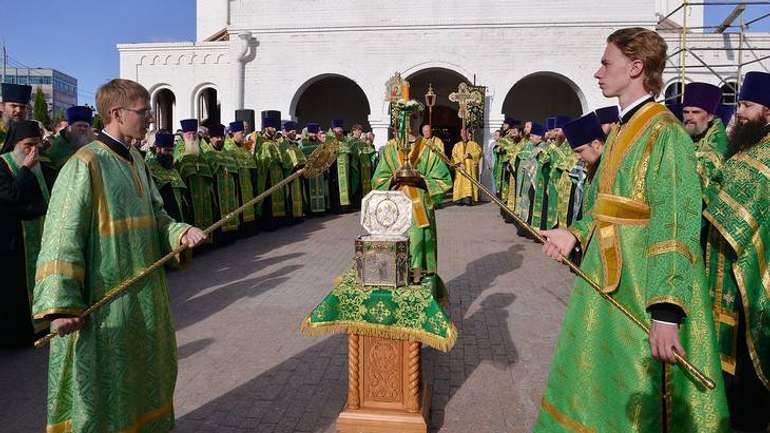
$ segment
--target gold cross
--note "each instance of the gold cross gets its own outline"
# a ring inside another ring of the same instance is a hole
[[[469,87],[466,83],[463,82],[458,85],[458,91],[454,92],[449,95],[449,100],[457,103],[459,107],[458,111],[458,115],[463,121],[463,127],[470,116],[469,109],[470,105],[480,105],[483,101],[483,94],[477,89]]]

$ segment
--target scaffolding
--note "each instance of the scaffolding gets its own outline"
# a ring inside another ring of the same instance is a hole
[[[741,85],[743,68],[759,62],[766,71],[765,61],[770,59],[770,44],[762,47],[754,47],[746,36],[752,26],[770,17],[770,12],[746,21],[746,6],[762,5],[770,5],[770,1],[705,1],[695,2],[684,0],[681,4],[659,20],[657,24],[657,30],[662,33],[678,33],[679,47],[666,58],[666,71],[673,71],[679,77],[674,95],[664,95],[664,101],[668,102],[673,100],[681,102],[688,75],[688,70],[707,71],[718,79],[721,87],[730,91],[733,95],[737,95]],[[732,11],[718,26],[688,26],[687,19],[692,7],[705,7],[706,6],[734,6]],[[701,35],[716,34],[723,34],[724,41],[732,41],[731,34],[737,34],[738,47],[730,47],[698,46],[693,40],[697,34],[696,30],[702,31]],[[737,63],[711,64],[704,59],[704,53],[712,51],[737,51]],[[675,23],[671,18],[681,12],[682,14],[682,23]],[[744,52],[750,52],[755,57],[751,60],[744,61]],[[695,64],[688,65],[688,57],[695,60]],[[735,105],[735,99],[724,103]],[[735,76],[735,81],[728,81],[729,76]],[[719,71],[730,69],[729,75]],[[726,32],[731,29],[737,29],[737,32]],[[757,55],[762,52],[767,55]]]

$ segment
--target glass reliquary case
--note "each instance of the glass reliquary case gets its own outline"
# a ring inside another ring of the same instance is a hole
[[[354,264],[358,281],[365,287],[387,287],[396,288],[409,284],[409,271],[410,265],[408,232],[411,226],[412,218],[412,203],[404,193],[399,191],[372,191],[362,200],[361,224],[367,234],[355,239],[355,253]]]

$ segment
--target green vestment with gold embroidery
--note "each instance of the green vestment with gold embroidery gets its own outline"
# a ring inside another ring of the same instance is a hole
[[[681,367],[654,361],[646,334],[595,292],[585,281],[578,279],[572,291],[534,432],[661,433],[666,426],[669,433],[731,432],[718,355],[710,301],[706,286],[700,243],[701,211],[701,191],[696,169],[695,148],[676,118],[661,105],[651,102],[641,107],[625,125],[612,127],[591,195],[595,194],[591,212],[569,228],[586,251],[580,267],[609,294],[640,320],[649,322],[648,307],[661,303],[677,304],[686,314],[679,332],[688,360],[716,382],[716,390],[707,390],[688,377]]]
[[[549,211],[547,197],[549,183],[553,165],[556,157],[557,146],[554,141],[550,140],[541,142],[535,149],[538,166],[535,172],[536,174],[533,183],[535,190],[534,198],[532,207],[531,224],[533,227],[547,229],[548,212]]]
[[[50,147],[41,153],[41,155],[47,158],[49,166],[56,171],[59,171],[68,160],[77,150],[69,141],[65,136],[65,130],[63,130],[54,136]]]
[[[315,177],[307,178],[306,182],[307,186],[307,194],[308,208],[311,213],[324,213],[327,209],[328,181],[325,172]],[[317,140],[303,139],[300,144],[300,149],[307,158],[321,143]]]
[[[501,137],[493,148],[493,176],[494,178],[496,191],[504,198],[508,196],[508,194],[510,183],[505,177],[505,166],[510,160],[510,151],[514,146],[513,141],[507,137]]]
[[[573,183],[576,183],[570,175],[575,168],[579,160],[578,156],[573,151],[566,139],[561,144],[555,145],[551,152],[550,161],[550,172],[548,178],[547,193],[548,207],[547,211],[546,228],[567,227],[569,223],[568,218],[570,201],[572,194],[572,189]]]
[[[528,139],[525,139],[521,145],[515,159],[511,163],[515,168],[515,194],[514,209],[517,215],[524,221],[531,222],[532,214],[532,204],[534,195],[529,192],[534,189],[539,167],[537,156],[537,146]]]
[[[284,160],[284,176],[287,177],[304,166],[306,162],[305,154],[298,148],[298,143],[287,138],[283,138],[280,142],[280,146]],[[304,216],[303,201],[303,197],[302,176],[292,181],[287,187],[291,201],[291,216],[294,218],[300,218]]]
[[[256,172],[258,166],[256,161],[248,151],[242,147],[238,146],[229,136],[225,141],[224,146],[236,163],[238,167],[238,176],[240,196],[239,206],[251,201],[254,197],[254,190],[252,180],[252,172]],[[255,221],[256,217],[256,208],[261,209],[261,203],[257,203],[256,205],[247,207],[240,216],[242,222],[246,223]]]
[[[161,191],[164,187],[169,186],[173,195],[174,200],[181,217],[181,221],[188,221],[187,211],[188,207],[186,202],[185,195],[187,187],[175,167],[165,168],[158,162],[157,157],[146,161],[147,166],[158,190]]]
[[[201,142],[200,146],[203,158],[210,168],[215,179],[216,195],[220,213],[220,217],[224,217],[239,207],[238,195],[236,185],[239,180],[235,177],[239,175],[240,166],[227,149],[217,150],[209,143]],[[239,218],[232,218],[220,229],[224,232],[237,230],[239,226]]]
[[[696,147],[697,166],[697,170],[701,180],[701,184],[704,191],[708,188],[712,180],[717,174],[721,168],[726,154],[728,150],[728,141],[724,125],[718,117],[715,117],[710,126],[703,137],[695,143]]]
[[[262,134],[258,134],[256,140],[256,149],[255,156],[261,168],[258,181],[259,191],[264,191],[268,188],[278,183],[284,179],[284,171],[286,167],[286,162],[285,157],[276,139],[269,138]],[[286,190],[282,188],[271,194],[271,215],[274,217],[282,217],[286,216]]]
[[[723,371],[735,375],[737,338],[745,339],[755,372],[766,388],[770,389],[770,294],[770,248],[770,143],[770,134],[752,148],[737,154],[727,160],[706,194],[707,205],[704,215],[709,223],[708,246],[706,260],[715,318],[718,329],[720,351]],[[746,325],[746,333],[739,336],[738,325],[741,315]]]
[[[424,273],[437,273],[437,239],[434,206],[442,202],[445,194],[452,186],[451,175],[445,163],[428,147],[424,145],[422,136],[413,145],[409,158],[413,168],[418,172],[425,182],[428,191],[418,188],[402,186],[398,190],[403,190],[412,201],[413,205],[413,219],[410,231],[410,245],[411,267],[415,269],[419,269]],[[395,145],[391,143],[382,148],[382,155],[373,177],[372,185],[375,190],[389,190],[394,175],[405,161]]]
[[[45,318],[55,314],[76,315],[106,295],[108,291],[147,267],[177,246],[189,225],[175,222],[164,212],[160,195],[139,152],[130,148],[131,161],[124,159],[98,140],[81,148],[64,166],[53,189],[38,259],[33,311],[34,318]],[[146,433],[167,432],[174,427],[173,396],[177,370],[176,343],[164,270],[160,268],[132,286],[131,291],[92,313],[78,332],[50,341],[47,432],[99,433],[130,432]]]
[[[190,205],[192,215],[188,215],[187,222],[203,229],[211,225],[214,221],[214,207],[215,203],[214,182],[214,175],[207,161],[201,155],[183,154],[175,162],[175,167],[180,176],[188,189]]]

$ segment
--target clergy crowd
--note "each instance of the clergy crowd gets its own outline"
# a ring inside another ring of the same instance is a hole
[[[573,259],[602,292],[648,326],[646,335],[579,277],[568,305],[535,428],[536,432],[758,432],[767,430],[770,419],[770,281],[765,243],[770,241],[770,73],[747,72],[735,106],[724,106],[721,88],[705,83],[687,83],[680,104],[654,102],[661,90],[667,46],[656,32],[637,27],[612,32],[595,76],[605,97],[618,99],[618,106],[601,107],[575,120],[556,112],[543,123],[507,117],[489,146],[494,191],[512,213],[542,234],[544,254],[557,260]],[[450,152],[425,124],[417,136],[409,134],[410,149],[405,155],[394,138],[378,152],[363,127],[335,119],[327,130],[317,123],[281,122],[280,111],[262,111],[258,131],[254,110],[238,110],[228,126],[209,119],[182,119],[179,131],[147,131],[152,116],[147,90],[135,82],[116,79],[99,88],[96,107],[106,126],[100,131],[91,130],[92,110],[83,106],[67,110],[68,126],[50,136],[26,116],[31,88],[3,83],[3,145],[0,164],[2,260],[7,289],[0,316],[0,338],[4,347],[25,345],[50,327],[63,337],[52,340],[49,379],[48,431],[100,432],[105,431],[167,432],[174,424],[172,401],[176,367],[174,335],[163,268],[138,283],[136,290],[84,320],[79,315],[112,288],[179,246],[211,248],[321,214],[353,212],[370,189],[401,190],[413,201],[413,225],[409,233],[411,267],[419,276],[437,274],[435,209],[451,189],[454,203],[469,206],[479,201],[479,189],[465,175],[478,180],[484,151],[464,128]],[[298,178],[253,205],[250,201],[305,166],[315,148],[331,141],[340,149],[328,172],[309,179]],[[687,359],[715,383],[711,391],[679,365],[679,357]],[[209,236],[202,230],[248,203],[248,207]],[[111,393],[127,396],[118,402],[97,396]],[[403,175],[406,161],[418,175]],[[515,222],[507,210],[501,212],[506,222]],[[182,253],[176,264],[190,259]]]

